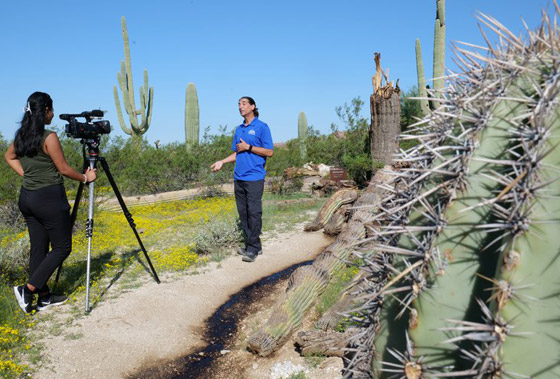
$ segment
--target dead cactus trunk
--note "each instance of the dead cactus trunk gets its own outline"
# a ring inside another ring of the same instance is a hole
[[[369,133],[370,137],[370,145],[373,161],[373,167],[374,169],[381,164],[385,165],[393,163],[393,155],[398,151],[399,145],[397,137],[401,134],[400,122],[401,114],[400,88],[398,86],[398,81],[394,88],[393,83],[388,81],[388,77],[381,68],[380,61],[380,54],[375,52],[376,73],[372,79],[372,83],[374,88],[374,92],[370,97],[371,124]],[[385,78],[385,86],[382,86],[382,77]]]

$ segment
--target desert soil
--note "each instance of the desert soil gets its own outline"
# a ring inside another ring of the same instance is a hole
[[[82,305],[76,314],[76,305],[65,305],[44,311],[38,315],[38,323],[45,323],[44,328],[40,325],[35,329],[43,331],[36,337],[42,347],[38,370],[32,377],[39,378],[119,378],[136,375],[146,369],[164,365],[175,358],[186,356],[205,346],[204,333],[205,320],[233,295],[248,285],[295,264],[311,260],[319,254],[332,240],[321,232],[303,233],[300,225],[296,231],[263,238],[263,254],[253,263],[242,262],[241,257],[235,254],[217,264],[213,263],[195,273],[160,277],[162,284],[156,284],[147,273],[136,288],[124,290],[118,283],[109,287],[103,297],[86,316]],[[341,359],[325,358],[313,362],[298,355],[291,341],[271,357],[264,358],[256,356],[245,349],[245,339],[268,319],[277,294],[285,289],[285,283],[279,283],[271,293],[252,305],[250,315],[240,322],[238,335],[233,345],[225,348],[223,357],[213,371],[212,378],[284,378],[303,370],[306,378],[339,378],[342,365]]]

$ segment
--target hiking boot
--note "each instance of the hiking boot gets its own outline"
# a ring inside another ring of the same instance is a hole
[[[66,296],[49,294],[48,295],[40,297],[39,297],[37,305],[37,309],[38,311],[47,309],[48,308],[56,305],[60,305],[66,302],[68,299]]]
[[[28,289],[26,285],[20,286],[13,286],[15,296],[20,307],[25,313],[30,313],[33,309],[32,305],[33,299],[33,292]]]
[[[242,259],[245,262],[254,262],[259,254],[259,252],[246,252]]]
[[[247,252],[245,248],[239,247],[237,250],[237,254],[244,256],[248,253]],[[258,251],[258,255],[262,255],[262,249]]]

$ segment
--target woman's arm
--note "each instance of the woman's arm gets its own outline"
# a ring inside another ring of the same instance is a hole
[[[20,161],[15,153],[15,149],[13,143],[8,147],[8,148],[5,154],[5,159],[8,164],[18,175],[23,176],[24,172]]]
[[[45,140],[44,149],[45,153],[49,155],[53,161],[55,166],[60,173],[65,176],[72,179],[84,182],[84,174],[87,179],[87,182],[93,182],[96,178],[96,173],[97,169],[87,169],[85,174],[80,173],[68,165],[63,152],[60,142],[56,133],[50,133]]]

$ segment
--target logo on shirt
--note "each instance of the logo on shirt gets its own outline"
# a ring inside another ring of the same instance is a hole
[[[251,130],[247,133],[250,135],[255,135],[256,133],[254,129]]]

